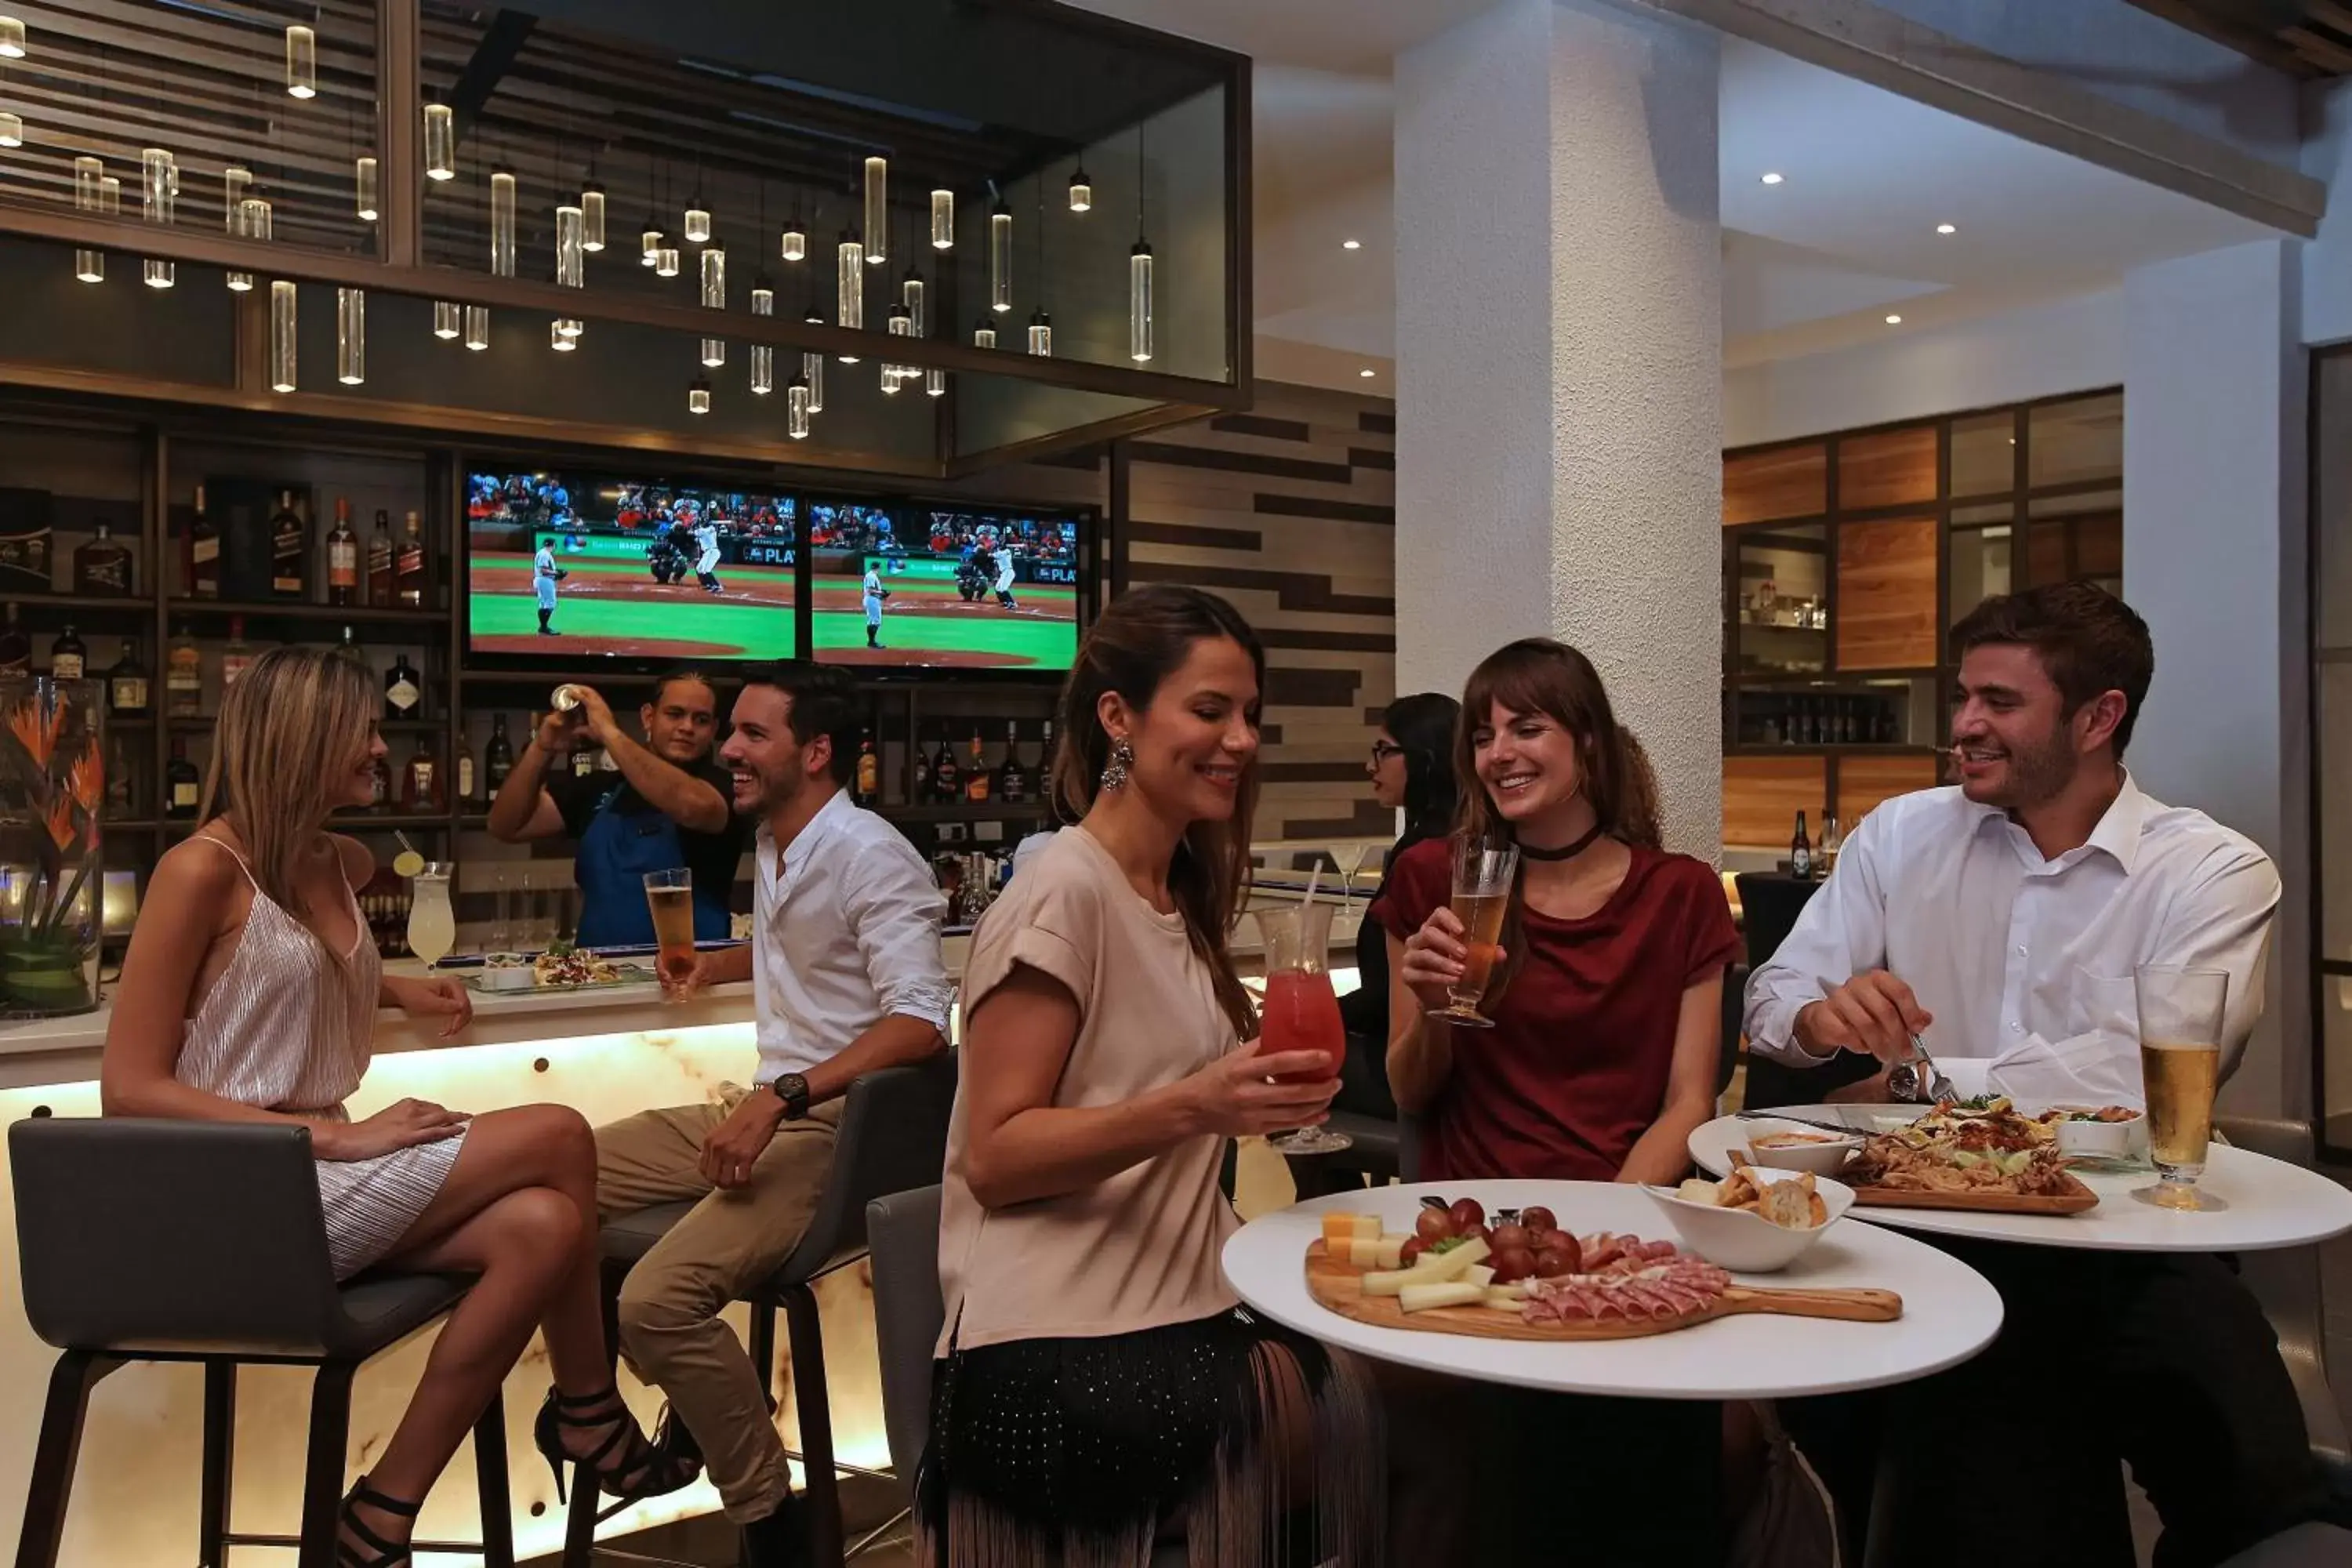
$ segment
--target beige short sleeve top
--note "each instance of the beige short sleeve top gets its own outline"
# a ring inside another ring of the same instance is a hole
[[[1041,1337],[1101,1337],[1212,1316],[1236,1304],[1218,1266],[1222,1245],[1238,1223],[1218,1184],[1224,1139],[1213,1133],[1188,1139],[1087,1189],[991,1211],[980,1206],[965,1181],[967,1099],[960,1089],[949,1133],[942,1202],[940,1269],[948,1318],[939,1351]],[[1192,950],[1181,917],[1160,913],[1133,889],[1108,851],[1081,826],[1060,832],[1014,878],[976,929],[963,977],[965,1019],[1022,964],[1058,981],[1078,1002],[1079,1026],[1052,1103],[1067,1108],[1114,1104],[1184,1078],[1239,1047],[1235,1030],[1217,1004],[1209,968]],[[966,1058],[964,1085],[988,1064]]]

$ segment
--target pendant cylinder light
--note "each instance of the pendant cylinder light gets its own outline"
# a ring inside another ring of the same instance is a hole
[[[897,395],[911,368],[885,361],[881,368],[880,390],[887,395]],[[911,336],[911,316],[903,305],[894,302],[887,310],[887,331],[889,335],[903,337]]]
[[[96,216],[102,211],[104,173],[102,160],[91,154],[76,157],[74,163],[76,210]],[[94,284],[104,281],[104,253],[95,249],[77,249],[74,258],[74,275],[79,281]]]
[[[753,395],[765,395],[772,392],[774,384],[774,346],[759,342],[750,346],[750,389]],[[774,292],[765,276],[756,276],[751,293],[751,312],[758,317],[773,318]]]
[[[1150,362],[1154,354],[1154,256],[1149,244],[1139,238],[1130,253],[1129,348],[1130,359],[1138,363]]]
[[[365,291],[350,286],[337,288],[336,340],[337,380],[343,384],[354,385],[365,383]]]
[[[578,331],[579,323],[572,319],[558,318],[551,321],[551,347],[554,352],[570,353],[576,350],[580,334]]]
[[[982,317],[973,331],[972,337],[973,347],[992,349],[997,347],[997,331],[993,317]]]
[[[489,312],[488,307],[469,304],[464,307],[464,345],[470,351],[478,352],[486,351],[489,345]]]
[[[868,264],[881,264],[887,259],[887,162],[882,156],[868,156],[864,163],[864,259]]]
[[[147,223],[167,226],[174,221],[177,175],[173,154],[167,150],[151,147],[142,150],[142,213]],[[150,288],[171,289],[176,281],[175,264],[168,259],[147,258],[143,264],[143,279]]]
[[[992,210],[990,216],[989,270],[992,310],[1000,314],[1012,310],[1012,264],[1013,218],[1009,207],[1000,202]]]
[[[863,329],[864,247],[853,231],[844,230],[837,245],[837,320],[840,326],[850,329]],[[843,363],[856,363],[855,356],[843,356]]]
[[[802,376],[808,384],[810,395],[809,410],[812,414],[822,413],[824,402],[824,362],[821,353],[812,352],[802,354]],[[808,324],[824,325],[824,320],[814,299],[803,319]]]
[[[293,392],[297,386],[298,294],[295,282],[278,279],[270,285],[270,309],[269,372],[272,390],[282,395]]]
[[[795,218],[782,230],[779,243],[781,259],[789,262],[803,261],[807,254],[807,234]]]
[[[583,188],[579,204],[583,216],[581,246],[583,250],[590,253],[601,252],[606,245],[606,194],[600,185],[591,183]]]
[[[437,339],[452,342],[461,336],[463,310],[460,305],[454,300],[440,300],[434,301],[432,334]]]
[[[641,265],[652,268],[657,265],[663,245],[664,234],[649,216],[641,231]]]
[[[684,212],[682,230],[684,237],[688,242],[698,244],[708,243],[711,235],[711,214],[698,205],[688,208]]]
[[[658,250],[655,264],[655,271],[658,277],[670,278],[677,275],[680,268],[679,252],[677,247],[665,244]]]
[[[711,403],[711,387],[707,378],[698,375],[689,384],[688,405],[690,413],[696,415],[706,415],[709,410]]]
[[[247,168],[232,164],[224,169],[224,218],[226,229],[231,236],[240,237],[267,237],[254,235],[251,227],[252,215],[247,210],[253,176]],[[233,292],[247,292],[255,287],[256,279],[250,272],[230,271],[225,274],[226,286]]]
[[[26,55],[26,35],[25,23],[21,19],[12,16],[0,16],[0,58],[21,58]]]
[[[1090,211],[1093,202],[1092,183],[1080,164],[1074,171],[1068,184],[1068,205],[1073,213],[1086,213]]]
[[[1027,328],[1027,350],[1030,354],[1039,357],[1052,357],[1052,329],[1049,315],[1041,309],[1032,312]]]
[[[306,25],[289,25],[285,32],[285,88],[289,95],[299,100],[314,99],[317,89],[317,45],[315,31]]]
[[[788,384],[786,397],[788,436],[794,439],[806,439],[810,433],[810,416],[814,411],[810,384],[805,374],[794,376]]]
[[[556,207],[556,258],[555,279],[559,287],[584,288],[584,224],[583,208],[566,203]]]
[[[700,258],[700,302],[707,309],[724,310],[726,303],[726,255],[723,247],[712,246],[702,251]],[[718,367],[725,363],[726,347],[723,338],[705,337],[701,342],[701,363],[708,367]]]
[[[552,323],[552,329],[559,335],[574,342],[584,334],[584,322],[579,319],[570,318],[556,318]],[[563,347],[569,348],[573,345],[568,342]]]
[[[502,168],[493,171],[489,182],[490,248],[489,269],[493,277],[513,278],[516,266],[516,178],[512,172]]]
[[[20,148],[24,142],[24,126],[20,116],[9,111],[0,111],[0,148]]]
[[[426,176],[436,182],[448,182],[456,177],[456,140],[452,108],[446,104],[428,103],[424,108],[424,138],[423,153]]]
[[[242,237],[267,242],[273,237],[274,207],[268,199],[254,193],[249,184],[237,205],[237,226],[236,231]],[[226,275],[227,287],[235,292],[251,291],[256,286],[256,279],[250,272],[233,272]]]
[[[950,250],[954,245],[955,202],[954,192],[946,188],[935,188],[930,194],[930,242],[933,249]]]
[[[380,217],[379,165],[376,157],[362,155],[356,158],[354,163],[355,214],[362,221],[376,222]]]

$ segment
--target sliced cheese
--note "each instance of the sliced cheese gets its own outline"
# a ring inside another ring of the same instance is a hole
[[[1395,1270],[1403,1268],[1402,1254],[1403,1247],[1410,1237],[1401,1235],[1383,1237],[1378,1244],[1378,1260],[1372,1267],[1386,1270]]]
[[[1425,1254],[1417,1261],[1416,1271],[1425,1272],[1429,1276],[1427,1283],[1450,1282],[1461,1279],[1471,1268],[1483,1262],[1490,1256],[1491,1249],[1486,1241],[1474,1237],[1462,1245],[1442,1253]]]
[[[1376,1241],[1382,1237],[1382,1224],[1379,1216],[1373,1215],[1359,1214],[1352,1216],[1355,1238]]]
[[[1381,1267],[1381,1241],[1367,1240],[1358,1236],[1343,1244],[1349,1261],[1356,1268],[1370,1269]]]
[[[1489,1307],[1514,1310],[1528,1298],[1524,1282],[1514,1282],[1509,1284],[1488,1284],[1483,1290],[1484,1304]]]
[[[1408,1313],[1445,1307],[1481,1304],[1485,1298],[1485,1287],[1464,1282],[1407,1285],[1400,1293],[1400,1303],[1402,1310]]]
[[[1495,1273],[1494,1268],[1483,1265],[1475,1265],[1465,1272],[1463,1279],[1467,1282],[1484,1288],[1492,1283]]]
[[[1354,1235],[1354,1215],[1338,1212],[1327,1212],[1321,1217],[1322,1237],[1328,1250],[1337,1253]]]

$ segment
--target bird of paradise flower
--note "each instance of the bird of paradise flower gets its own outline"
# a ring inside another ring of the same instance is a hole
[[[71,917],[97,862],[98,816],[104,794],[104,770],[97,733],[89,733],[59,778],[57,765],[69,715],[69,698],[45,682],[16,704],[8,718],[5,732],[24,764],[14,770],[26,793],[29,814],[46,829],[46,839],[35,841],[39,863],[22,903],[21,929],[33,941],[54,939]]]

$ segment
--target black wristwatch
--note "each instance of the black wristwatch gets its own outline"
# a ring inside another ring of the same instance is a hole
[[[804,1119],[808,1113],[810,1101],[809,1089],[805,1078],[797,1072],[786,1072],[771,1080],[754,1085],[756,1089],[764,1089],[774,1094],[782,1103],[784,1108],[783,1120],[788,1121]]]

